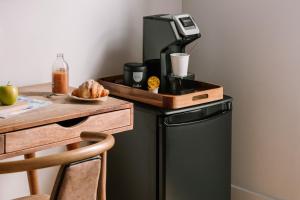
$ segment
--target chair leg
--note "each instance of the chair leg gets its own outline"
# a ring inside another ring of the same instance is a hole
[[[101,185],[101,189],[100,200],[106,200],[106,187],[107,171],[107,152],[105,152],[101,154],[101,169],[100,173]]]
[[[39,193],[39,189],[38,178],[37,171],[35,170],[30,170],[32,171],[27,171],[27,175],[28,181],[30,192],[31,195],[34,195]],[[25,154],[24,157],[26,159],[35,158],[35,153],[31,153],[29,154]]]

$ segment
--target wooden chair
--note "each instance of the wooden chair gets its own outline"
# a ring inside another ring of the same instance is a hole
[[[17,200],[92,200],[97,199],[106,200],[106,168],[107,152],[114,144],[114,139],[112,135],[96,132],[81,132],[81,137],[84,141],[97,142],[90,145],[73,150],[53,155],[22,160],[6,162],[0,163],[0,174],[21,172],[61,165],[60,169],[58,173],[54,187],[50,196],[48,195],[41,194],[18,198]]]

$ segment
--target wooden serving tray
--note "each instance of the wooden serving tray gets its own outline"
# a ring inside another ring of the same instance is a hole
[[[159,93],[157,94],[147,91],[148,90],[139,89],[123,85],[123,75],[116,75],[118,76],[107,77],[99,79],[99,83],[103,85],[106,89],[110,90],[110,94],[128,99],[129,99],[144,103],[163,108],[172,109],[176,109],[196,105],[218,100],[223,99],[223,87],[216,85],[198,81],[194,81],[197,85],[197,91],[192,93],[181,95],[175,95]]]

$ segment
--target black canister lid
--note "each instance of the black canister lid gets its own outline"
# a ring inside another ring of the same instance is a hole
[[[124,66],[124,70],[127,71],[133,71],[138,72],[136,71],[142,72],[146,71],[146,66],[143,65],[143,63],[135,63],[131,62],[133,63],[125,63]]]

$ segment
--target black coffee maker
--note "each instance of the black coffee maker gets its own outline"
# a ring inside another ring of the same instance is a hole
[[[193,82],[194,78],[194,74],[189,74],[185,77],[176,77],[172,75],[172,68],[170,54],[175,53],[184,53],[186,45],[187,45],[201,37],[199,29],[192,17],[188,14],[173,15],[165,14],[160,15],[156,15],[144,17],[143,36],[143,61],[145,66],[147,66],[148,73],[148,77],[153,76],[157,76],[160,80],[160,85],[159,92],[163,93],[180,94],[190,93],[194,91]]]

